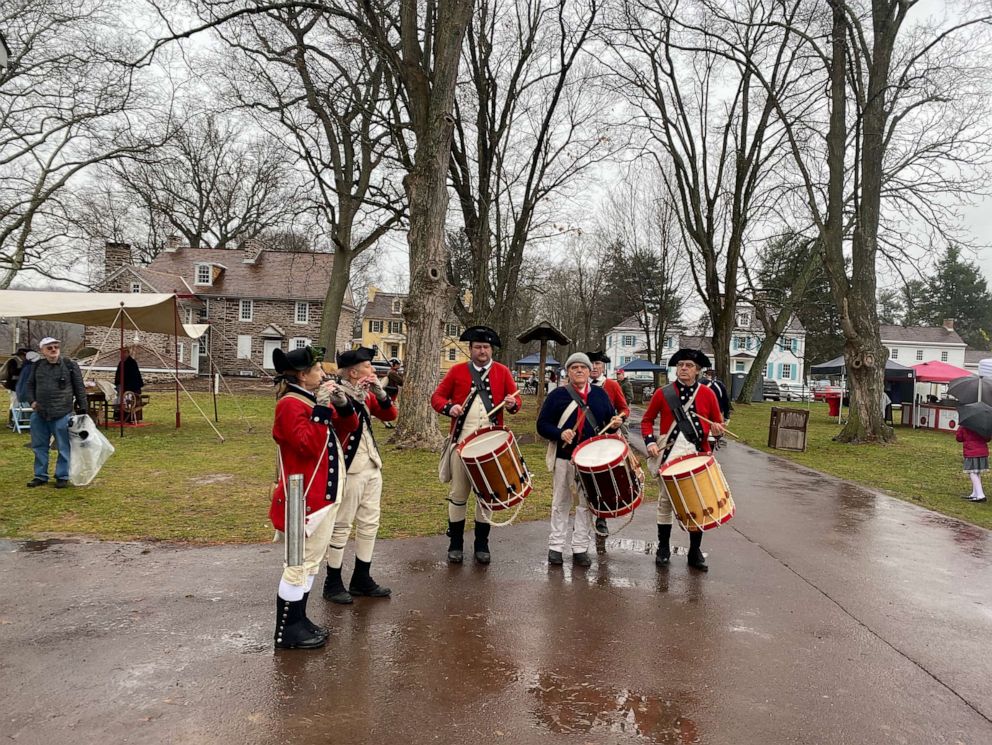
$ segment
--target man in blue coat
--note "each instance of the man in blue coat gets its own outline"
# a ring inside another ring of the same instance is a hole
[[[602,388],[590,385],[591,361],[586,354],[577,351],[568,358],[565,366],[568,382],[550,392],[543,405],[537,420],[537,432],[554,446],[553,493],[548,559],[550,565],[561,565],[576,474],[571,459],[575,449],[580,443],[598,434],[598,430],[606,426],[614,433],[624,422],[616,412],[608,394]],[[585,495],[579,491],[571,542],[573,565],[585,567],[592,565],[588,548],[593,540],[592,520]]]

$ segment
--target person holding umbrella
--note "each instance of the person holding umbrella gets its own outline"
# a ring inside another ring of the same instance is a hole
[[[988,461],[989,453],[988,443],[992,437],[992,405],[985,402],[992,397],[992,381],[981,376],[967,376],[950,381],[947,392],[958,399],[958,426],[956,432],[956,439],[963,444],[963,471],[969,475],[973,485],[972,493],[962,498],[974,502],[985,502],[987,499],[982,486],[981,474],[989,469]]]
[[[972,493],[963,498],[969,501],[974,502],[987,502],[983,489],[981,474],[989,469],[989,436],[980,434],[960,424],[956,431],[956,439],[963,445],[963,471],[970,476],[973,486]]]

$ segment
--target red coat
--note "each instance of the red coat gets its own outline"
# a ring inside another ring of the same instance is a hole
[[[305,398],[313,399],[295,388],[277,401],[272,434],[279,448],[282,465],[280,477],[274,490],[269,516],[274,527],[281,532],[285,527],[285,479],[294,474],[303,474],[306,491],[306,514],[310,515],[336,501],[339,481],[344,478],[345,469],[340,457],[339,440],[357,427],[358,417],[351,403],[339,408],[316,405]]]
[[[674,422],[674,417],[664,396],[663,386],[657,388],[652,396],[647,409],[642,419],[641,431],[645,444],[657,443],[664,452],[665,441],[660,438],[664,438]],[[700,418],[700,424],[704,434],[701,452],[708,453],[710,449],[708,439],[710,426],[703,418],[722,423],[722,417],[717,397],[709,387],[700,384],[692,407]],[[654,435],[654,420],[660,415],[659,435]]]
[[[626,419],[628,418],[630,413],[628,403],[620,385],[617,381],[609,378],[605,378],[601,386],[608,395],[617,414]]]
[[[989,439],[982,436],[963,426],[959,426],[956,431],[956,437],[957,441],[963,443],[963,457],[967,458],[972,457],[989,457]]]
[[[366,423],[366,418],[364,412],[356,411],[356,424],[351,430],[345,433],[339,433],[340,440],[345,454],[346,468],[350,468],[352,463],[365,426],[371,426],[371,419]],[[373,393],[369,392],[365,399],[365,405],[370,417],[375,417],[384,422],[396,420],[398,413],[398,409],[391,396],[384,404],[380,404]]]
[[[431,397],[431,406],[439,413],[450,416],[450,409],[457,404],[463,405],[468,397],[472,386],[472,379],[468,368],[469,362],[454,365],[444,377]],[[487,380],[491,398],[494,405],[498,405],[508,395],[514,395],[515,405],[509,409],[510,413],[516,413],[522,407],[522,401],[511,373],[507,367],[497,362],[493,362]],[[503,409],[496,416],[496,426],[503,426]],[[451,423],[451,430],[453,432],[457,419],[453,417]]]

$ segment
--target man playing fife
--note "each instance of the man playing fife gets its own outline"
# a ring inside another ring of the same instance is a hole
[[[567,384],[550,392],[543,405],[537,421],[537,431],[544,438],[555,444],[555,458],[553,472],[553,496],[549,542],[548,564],[562,565],[568,518],[572,503],[572,489],[576,480],[575,467],[571,460],[576,447],[583,441],[598,434],[597,429],[605,427],[615,432],[624,421],[616,413],[608,395],[601,388],[590,385],[589,378],[592,364],[586,354],[577,351],[566,360]],[[573,565],[585,567],[592,565],[588,550],[592,534],[592,526],[586,497],[580,488],[571,540]]]
[[[591,375],[591,384],[602,388],[608,395],[616,413],[626,422],[630,413],[627,399],[619,382],[608,378],[606,371],[606,367],[611,361],[604,351],[595,351],[587,353],[592,364]],[[606,518],[597,517],[595,521],[595,529],[598,535],[605,537],[609,535]],[[626,437],[626,427],[622,426],[621,433]]]
[[[452,366],[432,395],[431,404],[436,411],[452,418],[450,433],[453,442],[459,443],[478,430],[493,425],[489,412],[501,403],[507,412],[514,414],[520,410],[522,402],[510,370],[492,359],[493,348],[502,346],[499,337],[493,329],[485,326],[467,328],[460,337],[460,341],[469,342],[470,361]],[[471,483],[458,453],[452,448],[450,455],[451,484],[448,499],[448,527],[449,545],[447,558],[450,563],[461,563],[463,559],[463,537],[466,518],[467,502],[471,489]],[[488,539],[491,526],[477,499],[475,513],[474,559],[480,564],[489,564],[491,557]],[[503,408],[495,414],[495,425],[502,426],[503,412]]]
[[[710,365],[709,359],[700,350],[680,349],[668,360],[668,367],[676,368],[676,381],[656,390],[642,419],[641,432],[650,458],[661,457],[660,464],[667,462],[680,433],[697,452],[708,453],[710,449],[708,438],[711,431],[717,437],[724,432],[719,405],[716,396],[710,388],[697,382],[701,370]],[[655,564],[660,567],[668,566],[670,558],[670,540],[673,518],[673,508],[666,490],[662,488],[658,503],[657,515],[658,546]],[[701,548],[702,530],[690,531],[689,566],[704,572],[708,570]],[[686,427],[680,428],[665,395],[666,389],[673,393],[685,415]],[[654,421],[660,415],[660,439],[654,435]]]
[[[388,422],[397,419],[397,410],[391,398],[384,390],[371,363],[375,351],[370,348],[361,347],[337,355],[341,389],[350,399],[358,415],[358,425],[342,442],[347,477],[344,491],[326,554],[327,572],[322,597],[338,604],[351,604],[354,596],[389,597],[391,590],[376,583],[370,573],[373,552],[380,520],[380,503],[382,488],[382,462],[372,430],[372,417]],[[344,550],[354,522],[356,526],[355,549],[355,569],[347,590],[341,581]]]

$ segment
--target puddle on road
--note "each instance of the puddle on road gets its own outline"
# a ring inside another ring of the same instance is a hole
[[[32,540],[12,542],[4,542],[4,547],[10,546],[12,550],[20,552],[28,552],[32,553],[43,552],[63,544],[77,544],[81,541],[74,539],[42,539],[40,540]]]
[[[696,722],[683,714],[684,708],[692,707],[692,700],[680,700],[674,696],[665,697],[648,695],[624,689],[595,685],[591,683],[569,683],[553,673],[538,673],[528,691],[536,700],[534,713],[538,723],[556,734],[602,734],[609,733],[640,737],[649,742],[661,745],[690,745],[701,741]]]

